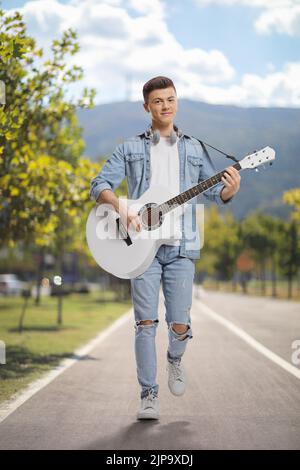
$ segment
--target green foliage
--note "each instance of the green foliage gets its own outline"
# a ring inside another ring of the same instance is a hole
[[[205,243],[201,254],[201,258],[197,263],[197,271],[204,271],[217,279],[228,280],[232,279],[237,267],[237,259],[240,253],[248,253],[254,264],[254,268],[259,271],[264,282],[266,268],[271,269],[274,284],[276,280],[277,271],[290,280],[297,275],[300,263],[300,251],[296,220],[288,222],[260,212],[252,213],[239,224],[230,213],[220,214],[217,207],[213,206],[206,212],[205,223]]]
[[[282,237],[282,231],[284,226],[284,222],[272,216],[260,213],[255,213],[250,215],[243,221],[241,231],[242,229],[242,236],[246,247],[250,249],[255,260],[258,262],[265,260],[273,255],[280,247],[284,241]]]
[[[78,234],[78,229],[82,224],[82,219],[91,204],[88,192],[90,181],[95,173],[96,165],[81,157],[84,149],[84,143],[81,137],[82,130],[77,123],[76,111],[78,107],[92,107],[95,92],[85,88],[81,97],[76,101],[66,98],[66,90],[83,76],[83,69],[77,66],[67,67],[67,56],[76,54],[79,49],[75,32],[70,29],[64,32],[61,38],[52,41],[52,57],[43,63],[43,50],[37,48],[35,40],[26,35],[26,27],[19,11],[10,16],[0,9],[0,80],[5,83],[6,101],[0,108],[0,177],[1,197],[0,204],[1,220],[0,225],[2,246],[14,246],[19,241],[46,246],[59,246],[63,237],[68,241],[70,249]]]
[[[241,249],[240,242],[238,235],[238,223],[230,212],[221,215],[216,207],[212,206],[207,212],[206,210],[204,233],[204,256],[201,256],[199,267],[203,267],[203,264],[206,263],[206,267],[210,274],[214,274],[219,278],[226,279],[230,279],[233,274],[237,257]]]
[[[280,247],[280,255],[279,266],[282,273],[286,276],[291,279],[297,274],[300,264],[300,251],[299,238],[298,234],[297,225],[295,221],[291,221],[284,224],[284,228],[282,234],[284,238],[284,243]]]
[[[295,188],[285,192],[283,195],[283,201],[290,205],[294,206],[294,211],[292,215],[294,220],[298,222],[299,225],[300,221],[300,188]]]

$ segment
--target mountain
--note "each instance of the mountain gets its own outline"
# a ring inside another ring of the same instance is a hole
[[[300,186],[300,110],[283,108],[242,108],[234,106],[213,105],[184,99],[178,102],[178,111],[175,122],[185,133],[192,135],[240,159],[247,154],[268,145],[274,148],[276,152],[276,159],[273,165],[265,171],[260,168],[258,172],[247,170],[242,172],[241,187],[240,192],[231,205],[232,212],[240,219],[253,210],[259,208],[275,215],[287,216],[290,209],[281,202],[282,192],[288,189]],[[126,138],[137,134],[145,130],[150,121],[149,116],[144,110],[141,102],[120,102],[95,106],[93,110],[78,110],[79,122],[83,129],[83,134],[86,144],[86,153],[92,160],[96,161],[100,158],[107,158],[113,151],[116,145]],[[217,170],[218,171],[234,163],[215,151],[208,149]]]

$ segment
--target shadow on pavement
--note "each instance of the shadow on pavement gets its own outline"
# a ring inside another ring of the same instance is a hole
[[[52,325],[38,326],[33,326],[27,325],[29,326],[23,326],[22,330],[23,334],[25,332],[35,332],[33,331],[42,332],[60,331],[65,330],[72,330],[79,329],[79,327],[63,325],[61,326]],[[12,328],[7,331],[14,333],[19,333],[19,328]]]
[[[6,357],[7,363],[0,366],[0,378],[1,380],[22,378],[29,374],[34,370],[45,369],[45,364],[49,365],[53,367],[59,363],[62,359],[73,357],[73,352],[60,354],[37,354],[22,346],[7,346],[6,351]]]
[[[149,450],[162,449],[165,442],[170,440],[171,435],[174,443],[174,449],[189,449],[189,437],[194,431],[192,428],[192,423],[188,421],[176,421],[166,424],[162,424],[161,421],[153,420],[145,420],[133,423],[117,432],[95,441],[89,445],[84,447],[83,449],[90,450],[113,450],[111,449],[119,450],[123,449],[138,450]],[[166,448],[170,449],[168,444]],[[192,429],[188,429],[190,425]]]

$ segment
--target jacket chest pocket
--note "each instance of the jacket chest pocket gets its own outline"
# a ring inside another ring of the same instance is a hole
[[[143,172],[144,164],[144,155],[141,153],[130,153],[132,154],[125,155],[126,169],[126,173],[128,177],[134,179],[138,179],[142,176]]]
[[[197,156],[187,155],[187,165],[192,183],[198,183],[200,176],[203,164],[202,158]]]

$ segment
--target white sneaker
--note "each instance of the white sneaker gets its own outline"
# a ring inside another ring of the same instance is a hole
[[[137,419],[159,419],[159,401],[158,397],[154,395],[150,392],[148,395],[141,400],[140,408],[137,415]]]
[[[176,396],[180,396],[184,394],[186,388],[187,378],[185,370],[183,366],[180,361],[175,361],[172,363],[168,362],[167,368],[168,372],[168,385],[170,390],[172,394]]]

